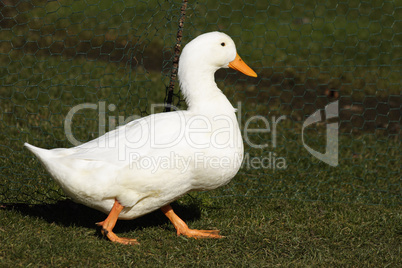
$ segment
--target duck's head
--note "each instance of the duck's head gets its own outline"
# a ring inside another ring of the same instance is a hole
[[[199,36],[194,39],[185,46],[182,52],[179,63],[179,76],[183,78],[186,72],[202,74],[204,73],[209,74],[214,73],[221,68],[227,68],[229,67],[239,71],[249,76],[257,77],[257,74],[249,67],[242,60],[236,51],[236,47],[232,39],[226,34],[219,32],[209,32],[211,33],[206,33]]]

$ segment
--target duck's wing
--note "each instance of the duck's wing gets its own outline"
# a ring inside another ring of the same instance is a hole
[[[184,127],[189,116],[187,111],[178,111],[174,112],[154,114],[131,122],[114,130],[109,132],[98,138],[76,147],[68,149],[69,153],[64,153],[64,157],[75,159],[101,161],[109,164],[124,165],[140,157],[164,154],[169,153],[177,144],[181,143],[184,136]]]

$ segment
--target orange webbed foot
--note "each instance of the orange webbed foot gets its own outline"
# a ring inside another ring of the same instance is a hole
[[[177,216],[174,212],[170,205],[167,205],[161,208],[162,212],[166,215],[173,224],[177,231],[177,236],[183,235],[194,238],[213,238],[217,239],[224,238],[224,236],[219,235],[220,230],[203,230],[189,229],[186,223]]]
[[[177,230],[177,235],[183,235],[197,239],[198,238],[213,238],[217,239],[224,238],[224,236],[219,235],[220,230],[200,230],[192,229],[186,228],[188,229],[183,229]]]
[[[124,207],[123,207],[116,199],[111,211],[105,221],[100,222],[95,224],[102,227],[101,233],[111,241],[113,242],[122,244],[127,245],[137,245],[140,243],[135,239],[119,237],[112,231],[115,225],[117,220],[120,213]]]
[[[106,237],[112,242],[118,243],[126,245],[136,245],[141,244],[135,239],[128,238],[122,237],[118,237],[110,228],[106,229],[104,225],[105,225],[104,222],[100,222],[95,224],[102,227],[101,232],[104,237]]]

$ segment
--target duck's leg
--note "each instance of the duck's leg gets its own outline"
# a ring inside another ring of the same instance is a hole
[[[115,202],[108,216],[104,221],[97,223],[97,225],[102,227],[101,233],[105,236],[106,236],[113,242],[129,245],[132,245],[139,244],[136,239],[125,238],[119,237],[112,231],[117,221],[118,217],[120,213],[123,209],[124,208],[116,199]]]
[[[186,223],[176,215],[170,205],[167,205],[161,208],[162,212],[166,215],[173,224],[177,231],[177,235],[185,235],[189,237],[198,238],[223,238],[223,236],[219,235],[219,230],[201,230],[189,229]]]

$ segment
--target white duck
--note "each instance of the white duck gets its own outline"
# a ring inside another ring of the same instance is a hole
[[[182,92],[188,105],[188,110],[155,114],[133,121],[94,140],[73,148],[62,148],[49,150],[38,148],[25,142],[25,146],[37,156],[51,175],[69,197],[77,202],[109,214],[105,221],[98,223],[102,228],[102,233],[112,241],[125,244],[137,244],[136,239],[120,238],[112,231],[118,219],[134,219],[160,208],[176,228],[177,234],[197,238],[220,238],[219,230],[191,230],[173,211],[169,204],[190,191],[214,189],[228,183],[239,170],[243,157],[243,143],[234,108],[215,83],[214,74],[218,69],[230,67],[250,76],[257,77],[256,73],[245,64],[236,52],[235,44],[228,35],[218,32],[211,32],[199,36],[186,45],[181,54],[178,73]]]

